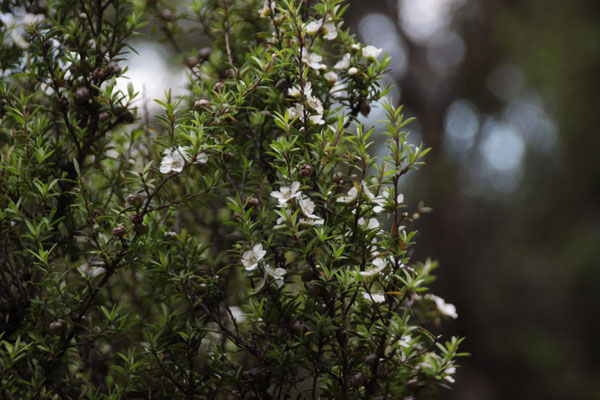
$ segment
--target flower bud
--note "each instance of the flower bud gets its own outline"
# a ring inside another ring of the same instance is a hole
[[[247,200],[248,205],[254,207],[258,207],[260,205],[260,201],[256,198],[254,197],[252,197]]]
[[[299,172],[300,176],[305,177],[311,176],[313,172],[313,167],[309,164],[304,164],[299,168]]]
[[[82,102],[89,100],[90,96],[90,90],[86,87],[82,87],[78,89],[77,89],[75,93],[74,94],[75,99]]]
[[[353,76],[359,73],[358,69],[356,67],[352,67],[350,68],[349,68],[347,73],[349,74],[347,75]]]
[[[229,78],[232,78],[236,76],[236,71],[232,68],[230,68],[225,71],[225,76]]]
[[[50,332],[56,335],[59,335],[64,333],[66,329],[67,325],[67,322],[63,319],[57,319],[57,320],[50,323],[49,328]]]
[[[413,212],[412,219],[416,221],[416,220],[420,219],[420,213],[416,212],[414,214]]]
[[[191,56],[186,58],[185,63],[188,68],[192,69],[197,65],[199,64],[199,61],[196,57],[192,56]]]
[[[107,68],[109,75],[119,75],[121,72],[121,68],[116,62],[112,61],[108,63]]]
[[[209,101],[206,99],[201,99],[194,102],[194,109],[197,111],[203,111],[207,110],[210,106],[210,101]]]
[[[311,284],[308,289],[308,293],[312,296],[315,297],[319,296],[321,292],[321,286],[317,284]]]
[[[113,235],[120,237],[122,237],[127,233],[127,229],[125,226],[121,225],[119,225],[112,230]]]
[[[105,78],[107,73],[107,72],[105,68],[98,67],[94,69],[93,73],[93,77],[97,80],[101,80]]]
[[[404,212],[401,214],[403,218],[407,218],[408,216],[408,212]]]
[[[364,360],[365,364],[372,365],[376,364],[378,360],[378,358],[376,354],[374,353],[370,353],[370,354],[366,356]]]
[[[208,60],[212,52],[212,49],[209,47],[205,47],[201,49],[200,49],[198,53],[198,56],[204,61]]]
[[[301,277],[303,282],[309,282],[314,279],[315,274],[315,270],[310,266],[306,266],[302,271]]]
[[[159,16],[163,21],[167,22],[171,22],[175,19],[175,15],[172,10],[168,9],[164,9],[160,11]]]

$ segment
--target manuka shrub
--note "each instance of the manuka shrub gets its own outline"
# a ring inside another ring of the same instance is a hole
[[[0,382],[0,399],[426,399],[453,383],[459,339],[442,340],[435,332],[442,318],[457,318],[454,306],[427,292],[435,262],[412,259],[417,220],[426,207],[409,210],[398,187],[404,176],[421,165],[427,150],[409,143],[403,109],[385,105],[387,117],[378,133],[359,121],[388,91],[378,81],[391,61],[382,50],[359,42],[342,23],[343,1],[199,0],[189,3],[142,0],[6,0],[0,4]],[[118,89],[128,72],[125,55],[133,50],[133,37],[141,32],[174,48],[190,74],[187,95],[153,100],[162,110],[154,116],[133,85]],[[377,158],[369,150],[376,141],[387,147],[387,156]],[[191,47],[209,39],[212,47]]]

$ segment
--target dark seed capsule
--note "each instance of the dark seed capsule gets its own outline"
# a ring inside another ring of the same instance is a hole
[[[78,89],[77,89],[74,95],[75,99],[82,102],[89,100],[90,96],[90,90],[86,87],[82,87]]]
[[[248,205],[255,207],[259,206],[260,202],[257,198],[253,197],[252,197],[248,199]]]
[[[210,101],[209,101],[206,99],[201,99],[194,102],[194,109],[198,111],[204,111],[210,107]]]
[[[134,231],[135,231],[137,235],[144,235],[148,232],[148,228],[145,224],[141,223],[139,224],[134,225]]]
[[[192,69],[197,65],[199,64],[199,59],[193,56],[191,56],[186,58],[185,63],[188,68]]]
[[[99,120],[100,122],[104,122],[110,119],[111,118],[111,114],[107,112],[103,112],[99,114]]]
[[[371,353],[365,357],[364,362],[369,365],[374,365],[378,360],[378,358],[376,354],[375,353]]]
[[[281,92],[286,92],[289,87],[289,84],[287,80],[285,79],[280,79],[276,84],[275,86],[277,90],[278,90]]]
[[[127,196],[126,201],[128,204],[133,205],[137,207],[140,205],[143,199],[143,198],[141,195],[137,194],[131,194]]]
[[[377,368],[377,377],[381,379],[383,379],[387,378],[388,374],[387,370],[386,369],[383,365],[379,365]]]
[[[303,177],[308,177],[312,175],[313,171],[313,167],[309,164],[303,164],[299,169],[299,174]]]
[[[167,22],[171,22],[175,19],[175,15],[172,10],[168,9],[164,9],[160,11],[159,16],[163,21]]]
[[[359,110],[363,115],[368,116],[371,110],[371,108],[369,104],[366,100],[362,100],[359,105]]]
[[[121,72],[121,68],[116,62],[112,61],[108,63],[107,68],[109,75],[119,75]]]
[[[311,284],[308,289],[308,292],[311,296],[316,297],[320,295],[322,289],[320,285],[316,284]]]
[[[66,110],[69,108],[70,104],[69,99],[65,97],[61,97],[59,100],[59,106],[62,110]]]
[[[306,266],[302,271],[301,277],[303,282],[309,282],[313,280],[314,278],[315,273],[314,269],[310,266]]]
[[[93,73],[93,77],[97,80],[101,80],[105,78],[107,73],[107,72],[105,68],[98,67],[94,69]]]
[[[216,85],[213,86],[213,90],[215,91],[219,91],[220,90],[224,87],[224,83],[221,81],[218,82],[214,84]]]
[[[333,174],[333,182],[338,184],[342,183],[343,179],[343,173],[339,171]]]
[[[201,49],[200,49],[198,53],[198,55],[202,60],[207,61],[210,56],[212,52],[212,49],[209,47],[205,47]]]
[[[353,386],[358,387],[362,386],[365,384],[366,380],[365,374],[361,372],[357,372],[353,377],[352,380]]]
[[[135,117],[133,113],[131,111],[127,111],[122,117],[123,122],[128,123],[132,123],[135,121]]]
[[[65,332],[67,326],[67,322],[63,319],[57,319],[57,320],[50,323],[49,328],[50,332],[56,335],[59,335]]]
[[[113,235],[120,237],[122,237],[127,233],[127,229],[125,226],[121,225],[119,225],[112,230]]]
[[[230,152],[225,152],[227,153],[223,153],[223,157],[224,161],[229,162],[233,161],[235,158],[235,157],[234,153]]]

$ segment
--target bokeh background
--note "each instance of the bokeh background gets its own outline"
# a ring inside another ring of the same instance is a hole
[[[440,261],[434,291],[458,307],[459,318],[443,326],[443,335],[467,336],[462,348],[473,355],[462,360],[454,390],[443,393],[444,400],[600,399],[600,128],[600,1],[560,0],[351,0],[345,21],[360,40],[384,48],[393,59],[386,81],[397,86],[389,95],[394,102],[404,104],[406,113],[418,117],[410,128],[414,140],[432,148],[421,171],[410,176],[404,184],[406,197],[413,208],[420,199],[435,210],[422,218],[415,259],[431,257]],[[162,97],[167,87],[177,94],[185,93],[186,72],[181,58],[168,43],[161,45],[140,42],[134,45],[140,54],[131,56],[128,75],[147,100]],[[373,124],[383,116],[381,107],[375,107],[364,123]],[[201,48],[202,36],[179,46]],[[187,1],[177,1],[184,9]]]
[[[463,349],[473,354],[462,361],[454,391],[445,393],[444,399],[477,400],[516,399],[600,399],[600,134],[598,126],[600,79],[600,1],[567,0],[351,0],[346,20],[362,40],[383,48],[394,58],[389,76],[400,87],[394,98],[419,120],[411,129],[431,150],[425,167],[407,187],[411,198],[423,200],[435,210],[422,220],[417,257],[430,255],[441,261],[435,290],[458,307],[459,318],[444,328],[447,333],[467,336]]]

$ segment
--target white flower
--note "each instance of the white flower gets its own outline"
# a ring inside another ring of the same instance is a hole
[[[429,293],[426,297],[431,300],[434,301],[439,312],[444,315],[448,316],[455,319],[459,316],[456,311],[456,307],[452,304],[444,302],[445,300],[438,296],[430,294]]]
[[[371,301],[376,303],[380,303],[385,301],[385,294],[383,293],[371,293],[363,292],[362,294],[364,298]]]
[[[102,267],[95,267],[89,266],[89,263],[85,263],[78,267],[79,271],[84,274],[91,278],[94,278],[103,274],[106,272],[106,269]]]
[[[306,24],[304,28],[307,33],[310,34],[314,34],[318,32],[321,28],[322,22],[320,21],[312,21],[307,24]]]
[[[336,27],[334,23],[330,22],[329,23],[325,23],[322,28],[322,31],[326,40],[334,40],[338,35]]]
[[[341,61],[339,61],[335,64],[333,68],[336,69],[343,70],[348,69],[350,65],[351,55],[348,53],[346,53],[343,57]]]
[[[323,125],[325,124],[325,120],[323,120],[323,115],[321,114],[317,114],[319,115],[315,115],[309,116],[309,122],[313,125]]]
[[[399,341],[398,340],[398,345],[400,345],[402,347],[406,348],[410,347],[410,342],[412,341],[412,337],[409,335],[403,335]]]
[[[262,244],[258,243],[260,244],[255,245],[252,249],[244,252],[242,256],[242,261],[241,259],[243,265],[247,271],[252,271],[256,269],[260,260],[266,255],[266,251],[262,249]]]
[[[351,45],[351,48],[356,51],[360,51],[361,47],[362,46],[358,43],[356,43]]]
[[[383,49],[370,45],[368,45],[362,49],[362,56],[367,59],[376,59],[382,53]]]
[[[162,159],[160,167],[160,172],[164,174],[172,172],[180,173],[184,169],[185,163],[189,157],[185,151],[185,149],[180,146],[177,150],[167,149],[165,150],[163,159]]]
[[[312,87],[310,82],[307,82],[303,87],[297,86],[291,87],[293,88],[288,89],[288,95],[295,98],[300,98],[303,93],[305,97],[308,97],[312,95]]]
[[[274,13],[274,3],[273,3],[269,0],[264,0],[262,6],[262,7],[258,12],[261,17],[267,17]]]
[[[353,186],[347,193],[344,197],[339,197],[337,198],[337,202],[347,203],[351,203],[355,201],[357,199],[358,195],[358,190]]]
[[[284,275],[286,271],[281,268],[272,269],[269,265],[265,265],[264,276],[259,283],[255,289],[255,293],[259,292],[264,286],[269,276],[273,278],[275,284],[279,289],[284,283]]]
[[[455,378],[451,375],[453,375],[456,373],[456,369],[454,366],[450,366],[446,368],[444,372],[447,374],[444,378],[447,381],[451,383],[455,383]]]
[[[280,207],[286,206],[289,201],[296,198],[300,196],[302,192],[298,190],[300,187],[300,182],[293,182],[289,188],[284,186],[280,187],[279,191],[272,191],[271,196],[277,199]]]
[[[382,258],[377,258],[372,261],[373,267],[372,267],[360,272],[360,275],[368,277],[372,276],[377,275],[385,269],[388,265],[386,261]]]
[[[338,79],[338,75],[333,71],[328,71],[328,72],[324,74],[324,78],[326,79],[330,86],[335,84]]]
[[[330,89],[329,93],[334,97],[338,97],[342,96],[344,91],[347,87],[347,84],[343,82],[338,82]]]
[[[313,201],[308,197],[302,196],[300,196],[299,204],[301,210],[306,217],[312,219],[319,219],[319,217],[318,216],[314,214],[314,209],[315,205]]]
[[[324,110],[320,99],[309,94],[310,95],[306,96],[305,95],[307,104],[315,111],[320,114],[322,114]]]
[[[320,219],[308,219],[302,218],[299,220],[300,224],[312,226],[319,226],[324,224],[324,219],[318,218]]]
[[[338,36],[337,30],[335,24],[331,22],[325,23],[322,21],[312,21],[306,24],[304,28],[307,34],[311,35],[315,34],[319,32],[323,34],[323,37],[327,40],[334,40]]]
[[[357,68],[353,67],[352,67],[348,69],[348,75],[353,76],[357,74],[359,73],[357,72],[359,72]]]
[[[323,57],[315,53],[308,53],[310,54],[303,53],[302,60],[305,64],[306,64],[311,68],[317,70],[326,70],[327,66],[326,65],[321,63]]]
[[[160,173],[166,174],[173,172],[179,173],[183,170],[185,163],[190,161],[190,156],[188,152],[190,148],[189,146],[179,146],[176,150],[168,149],[165,150],[163,159],[162,159],[160,167]],[[195,163],[205,163],[208,161],[208,157],[203,153],[197,153]]]
[[[293,107],[288,108],[288,113],[290,118],[293,119],[297,117],[302,116],[304,112],[304,106],[300,103],[295,103]]]
[[[378,229],[380,226],[379,221],[375,218],[373,218],[369,219],[368,226],[364,218],[360,217],[357,224],[363,228],[367,225],[365,229],[370,230]]]

